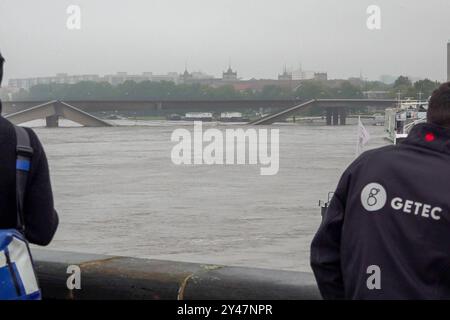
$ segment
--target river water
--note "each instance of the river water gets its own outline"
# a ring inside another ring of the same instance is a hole
[[[312,125],[278,125],[271,127],[280,129],[280,172],[273,176],[261,176],[259,166],[175,166],[170,157],[174,143],[170,140],[173,130],[182,127],[192,130],[192,124],[186,123],[118,121],[122,126],[107,128],[35,128],[45,147],[50,164],[56,207],[60,215],[60,227],[49,249],[194,262],[302,271],[309,271],[309,244],[320,222],[319,199],[326,199],[328,192],[334,189],[343,170],[354,158],[357,130],[355,125],[332,127]],[[372,137],[368,149],[386,144],[382,127],[366,126]],[[208,124],[222,130],[233,127],[215,124]]]

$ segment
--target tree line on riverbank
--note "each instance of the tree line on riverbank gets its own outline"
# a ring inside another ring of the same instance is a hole
[[[365,97],[364,92],[371,91],[384,92],[385,98],[397,98],[399,93],[402,98],[408,97],[415,98],[420,95],[426,99],[439,86],[438,82],[427,79],[413,82],[408,77],[400,76],[391,86],[377,81],[361,81],[358,85],[348,81],[339,81],[338,85],[333,81],[320,81],[310,80],[304,81],[295,89],[272,85],[263,86],[262,90],[256,91],[250,89],[241,91],[237,90],[231,85],[227,85],[215,88],[210,86],[198,84],[176,84],[172,82],[155,82],[147,81],[141,82],[127,81],[121,84],[114,86],[106,82],[92,82],[86,81],[73,84],[42,84],[34,86],[28,90],[21,90],[11,96],[2,98],[6,101],[8,97],[15,101],[84,100],[209,100],[217,100],[240,99],[244,100],[259,99],[294,99],[305,100],[317,98],[344,98],[348,99]]]

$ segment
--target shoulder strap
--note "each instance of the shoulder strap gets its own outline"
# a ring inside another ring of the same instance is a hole
[[[33,153],[28,132],[22,127],[14,126],[15,128],[17,140],[16,157],[16,187],[17,209],[17,230],[24,232],[25,230],[25,224],[24,213],[23,209],[26,190],[27,180],[31,165],[31,161]]]

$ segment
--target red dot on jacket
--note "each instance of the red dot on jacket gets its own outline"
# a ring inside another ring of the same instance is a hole
[[[425,135],[425,139],[427,142],[431,142],[435,140],[435,135],[432,133],[428,133]]]

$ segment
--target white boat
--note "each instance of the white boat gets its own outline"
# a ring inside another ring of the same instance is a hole
[[[213,114],[211,113],[203,112],[192,112],[190,113],[186,113],[184,120],[191,121],[212,121],[213,119]]]
[[[384,126],[385,124],[385,120],[386,120],[384,115],[382,114],[375,114],[374,117],[374,124],[372,125],[377,126]]]
[[[411,129],[417,124],[426,122],[427,116],[428,102],[416,100],[400,100],[396,108],[386,109],[385,116],[385,129],[387,133],[387,138],[395,144],[399,143],[407,137]]]
[[[249,119],[245,119],[242,114],[243,113],[237,112],[222,112],[220,116],[220,121],[223,122],[244,122],[249,121]]]

